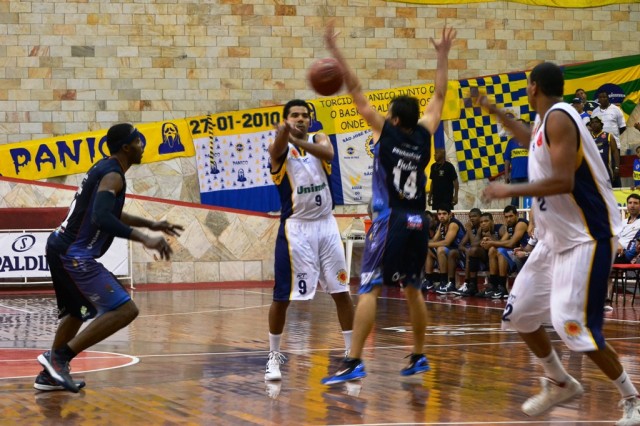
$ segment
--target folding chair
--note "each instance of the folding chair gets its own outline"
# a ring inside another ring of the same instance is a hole
[[[629,277],[628,274],[633,272],[635,276],[635,283],[632,296],[631,306],[634,306],[635,298],[637,292],[640,284],[640,264],[614,264],[612,268],[612,275],[614,280],[613,289],[613,295],[615,295],[616,305],[620,288],[622,289],[623,299],[623,306],[626,306],[626,285]]]

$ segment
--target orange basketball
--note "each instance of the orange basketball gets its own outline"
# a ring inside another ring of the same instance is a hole
[[[344,74],[342,69],[338,62],[333,58],[325,58],[314,61],[308,71],[307,77],[310,84],[314,91],[323,96],[329,96],[338,92],[342,87],[344,79]]]

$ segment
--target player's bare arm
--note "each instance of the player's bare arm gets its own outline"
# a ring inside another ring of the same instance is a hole
[[[549,112],[546,118],[546,132],[549,145],[552,173],[550,177],[525,184],[514,185],[494,184],[489,185],[483,192],[483,197],[488,200],[527,195],[536,197],[568,193],[572,191],[574,187],[575,171],[578,166],[577,161],[577,153],[579,141],[578,132],[573,122],[567,114],[557,109]]]
[[[277,170],[282,164],[284,160],[284,155],[288,148],[290,129],[290,127],[285,121],[276,125],[276,135],[274,141],[269,145],[268,150],[270,155],[271,165],[273,170]]]
[[[456,36],[456,30],[445,25],[442,31],[442,38],[436,42],[432,37],[430,40],[436,51],[437,57],[437,62],[436,75],[434,85],[434,93],[429,102],[422,117],[418,123],[429,131],[433,135],[437,130],[441,120],[444,103],[446,97],[448,78],[448,56],[451,48]]]
[[[304,139],[294,136],[293,132],[290,133],[290,142],[296,146],[316,157],[322,160],[329,162],[333,160],[334,154],[334,149],[327,135],[323,133],[318,133],[314,135],[314,142],[312,143],[305,138]]]
[[[447,247],[452,244],[459,229],[459,226],[453,222],[449,224],[447,232],[443,240],[434,241],[434,244],[429,243],[429,247],[440,247],[442,246]]]
[[[122,222],[133,227],[143,227],[155,231],[161,231],[169,236],[180,236],[180,232],[185,229],[180,225],[174,224],[167,221],[153,221],[142,217],[129,214],[122,212],[121,217]]]
[[[357,109],[360,114],[367,122],[371,128],[373,135],[373,140],[377,141],[381,133],[385,119],[376,109],[372,107],[367,98],[364,94],[359,80],[352,69],[351,69],[336,43],[336,37],[340,34],[335,31],[332,21],[327,26],[325,33],[325,43],[329,51],[341,66],[344,72],[344,80],[348,91],[352,97]]]
[[[531,141],[531,128],[527,125],[512,118],[490,101],[487,96],[483,95],[478,98],[478,103],[490,113],[496,115],[500,121],[511,133],[520,145],[528,149]]]

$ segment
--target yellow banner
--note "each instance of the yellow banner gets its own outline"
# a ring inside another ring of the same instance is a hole
[[[637,190],[633,191],[629,188],[622,188],[620,189],[614,189],[614,195],[617,202],[620,207],[626,207],[627,203],[627,198],[630,194],[635,193],[637,194],[639,192]]]
[[[283,105],[277,106],[231,112],[227,112],[196,117],[187,118],[190,133],[193,139],[196,139],[208,136],[226,136],[260,132],[274,128],[274,125],[282,121],[282,115]]]
[[[84,173],[97,161],[110,155],[106,142],[106,129],[102,130],[21,142],[13,144],[0,145],[0,172],[2,176],[19,178],[31,180],[39,180],[59,176]],[[195,153],[190,128],[185,118],[171,121],[142,124],[136,126],[143,136],[142,140],[145,145],[142,163],[148,163],[162,161],[178,157],[193,157]]]
[[[336,134],[354,132],[369,129],[368,125],[358,112],[350,94],[340,96],[309,100],[315,109],[316,119],[324,125],[323,132],[329,134]],[[434,91],[434,84],[426,84],[424,85],[408,86],[404,87],[366,92],[367,97],[372,106],[382,114],[386,115],[389,102],[395,97],[404,95],[414,97],[419,100],[422,112],[429,102]],[[441,120],[457,119],[460,114],[459,81],[449,81],[446,98]]]
[[[615,4],[621,4],[638,3],[640,0],[591,0],[587,1],[583,0],[504,0],[511,2],[537,6],[543,6],[563,8],[586,8],[597,7]],[[493,3],[496,1],[476,0],[386,0],[395,2],[434,5],[465,4],[474,3]]]

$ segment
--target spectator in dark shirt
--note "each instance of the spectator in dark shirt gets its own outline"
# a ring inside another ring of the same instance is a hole
[[[503,158],[505,165],[505,179],[506,183],[528,183],[528,156],[529,152],[528,148],[521,146],[515,138],[511,138],[508,142]],[[511,200],[511,205],[519,206],[519,197],[513,197]],[[527,125],[526,120],[519,119],[517,120]]]
[[[427,202],[429,206],[437,208],[447,206],[452,210],[458,202],[458,195],[459,185],[458,176],[454,165],[446,160],[445,155],[445,149],[439,148],[435,150],[435,161],[431,167],[429,176],[431,180],[431,184]]]

